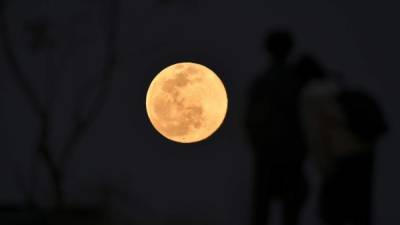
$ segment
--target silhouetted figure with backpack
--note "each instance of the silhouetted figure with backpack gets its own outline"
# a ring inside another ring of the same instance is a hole
[[[249,102],[246,117],[246,127],[254,153],[254,184],[253,201],[254,205],[252,219],[252,225],[265,225],[269,219],[269,206],[273,200],[279,200],[282,206],[281,218],[284,225],[293,225],[298,223],[299,215],[306,196],[306,184],[302,169],[305,156],[305,149],[301,133],[297,109],[298,95],[303,82],[294,72],[289,59],[294,44],[292,34],[285,30],[276,30],[268,35],[266,39],[266,49],[271,61],[270,67],[254,81],[250,91]]]
[[[354,148],[342,149],[342,154],[335,157],[332,170],[326,177],[323,182],[320,202],[321,206],[321,217],[326,225],[343,225],[347,224],[356,225],[371,225],[371,209],[373,177],[374,153],[375,148],[380,136],[383,135],[387,128],[382,113],[375,100],[365,91],[349,89],[338,92],[337,100],[344,117],[347,126],[352,135],[353,142],[357,143]]]
[[[343,85],[327,77],[319,76],[309,80],[302,93],[301,102],[303,126],[308,142],[308,146],[322,177],[321,189],[319,198],[320,218],[324,225],[371,225],[371,205],[374,156],[374,150],[379,139],[387,130],[386,124],[382,113],[376,101],[365,91]]]

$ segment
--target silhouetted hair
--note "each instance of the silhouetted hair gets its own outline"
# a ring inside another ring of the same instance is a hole
[[[294,39],[292,34],[289,30],[281,29],[277,29],[267,33],[267,36],[265,42],[266,48],[269,53],[275,58],[280,59],[285,59],[288,57],[294,46]]]
[[[308,55],[305,55],[301,56],[296,66],[295,70],[298,75],[305,82],[307,82],[311,80],[316,79],[324,78],[326,75],[322,66],[314,56],[306,54]]]

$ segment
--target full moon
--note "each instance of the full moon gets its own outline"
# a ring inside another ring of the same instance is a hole
[[[210,69],[205,66],[195,63],[185,62],[172,65],[162,70],[152,81],[148,89],[146,99],[146,106],[147,114],[154,128],[162,135],[170,140],[181,143],[190,143],[202,141],[210,136],[220,127],[226,115],[228,104],[228,100],[225,88],[222,82],[216,74]]]

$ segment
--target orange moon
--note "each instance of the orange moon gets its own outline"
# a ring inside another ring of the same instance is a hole
[[[228,104],[227,94],[224,85],[217,75],[210,69],[205,66],[195,63],[185,62],[172,65],[162,70],[152,81],[148,89],[146,99],[146,106],[147,114],[154,128],[162,135],[170,140],[181,143],[190,143],[202,141],[212,135],[222,124],[227,112]]]

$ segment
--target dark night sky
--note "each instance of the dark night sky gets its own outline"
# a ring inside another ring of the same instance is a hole
[[[251,178],[251,151],[242,127],[244,107],[250,82],[268,62],[262,48],[262,37],[267,30],[277,24],[290,28],[296,33],[297,53],[310,52],[317,54],[328,68],[341,73],[351,82],[368,88],[379,100],[385,111],[391,130],[379,146],[375,175],[374,207],[376,224],[387,225],[399,224],[400,183],[398,179],[400,152],[398,151],[400,106],[398,102],[399,68],[395,61],[399,52],[398,7],[394,1],[296,0],[273,1],[261,0],[246,1],[210,0],[170,1],[172,4],[160,4],[153,0],[133,1],[121,0],[117,44],[117,62],[111,91],[103,111],[69,160],[66,189],[68,199],[72,204],[89,205],[99,203],[103,190],[110,189],[120,192],[113,199],[113,205],[126,215],[155,223],[159,220],[172,221],[177,218],[186,218],[206,224],[232,225],[247,224]],[[96,90],[95,85],[105,61],[105,35],[109,16],[105,0],[68,0],[46,1],[13,0],[7,15],[14,47],[18,55],[18,59],[35,90],[45,100],[45,75],[50,73],[56,83],[50,88],[55,103],[51,142],[54,149],[59,149],[70,129],[77,100],[89,105]],[[227,119],[220,130],[207,141],[191,145],[180,145],[164,139],[151,126],[145,113],[145,94],[151,79],[165,66],[180,61],[193,61],[209,66],[219,75],[227,87],[230,103]],[[0,202],[20,204],[24,201],[20,183],[28,183],[33,154],[32,149],[37,140],[39,124],[15,83],[4,55],[0,53],[0,135]],[[28,49],[32,34],[26,30],[26,23],[45,20],[49,24],[51,36],[54,40],[54,48],[33,53]],[[37,197],[43,205],[48,204],[50,188],[45,170],[37,164],[40,177],[36,183]],[[305,210],[303,224],[316,224],[313,211],[315,206],[312,200]],[[73,97],[82,89],[88,90],[85,98]]]

